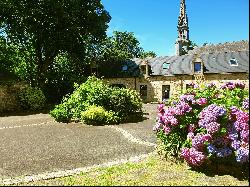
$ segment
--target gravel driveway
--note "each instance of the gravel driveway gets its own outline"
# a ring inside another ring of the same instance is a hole
[[[48,114],[41,114],[22,116],[18,116],[0,117],[0,179],[4,179],[28,175],[36,175],[40,173],[67,170],[99,164],[119,159],[126,159],[135,156],[152,152],[155,148],[156,136],[152,130],[155,119],[157,105],[153,104],[143,104],[146,120],[136,123],[129,123],[111,126],[89,126],[79,123],[71,123],[67,124],[55,122]]]

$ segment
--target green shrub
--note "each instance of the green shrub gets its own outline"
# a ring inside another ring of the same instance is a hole
[[[142,102],[139,94],[135,91],[127,89],[113,88],[103,82],[102,80],[93,76],[88,78],[86,82],[80,85],[75,84],[75,90],[72,94],[65,97],[60,105],[63,105],[63,107],[58,106],[50,112],[52,117],[53,117],[58,121],[71,121],[69,120],[78,121],[82,120],[82,112],[83,112],[89,109],[89,107],[93,105],[103,107],[104,111],[109,111],[107,115],[108,116],[104,123],[107,124],[120,122],[125,119],[130,115],[137,113],[137,112],[142,113]],[[60,115],[60,110],[62,110]]]
[[[56,121],[65,122],[69,122],[72,116],[66,104],[59,104],[61,105],[57,105],[51,112],[50,110],[50,114],[54,119],[55,117]]]
[[[114,88],[111,90],[111,94],[109,95],[109,99],[110,101],[107,106],[106,105],[107,110],[111,110],[116,112],[120,116],[123,118],[125,118],[129,116],[129,115],[137,112],[141,112],[142,105],[142,101],[140,97],[136,91],[123,88]]]
[[[85,123],[89,125],[97,125],[110,124],[115,123],[119,121],[119,117],[117,117],[113,111],[106,111],[103,107],[99,106],[92,105],[85,111],[81,113],[81,120]]]
[[[45,96],[40,88],[35,87],[27,86],[18,93],[18,99],[20,104],[23,109],[28,110],[39,110],[43,108],[44,108],[46,100]]]

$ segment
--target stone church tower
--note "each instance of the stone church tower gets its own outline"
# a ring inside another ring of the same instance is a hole
[[[176,51],[176,55],[178,56],[186,54],[188,51],[188,47],[190,43],[189,36],[188,18],[186,12],[186,7],[185,0],[181,0],[180,5],[180,14],[178,18],[178,24],[177,29],[178,33],[178,37],[175,44]]]

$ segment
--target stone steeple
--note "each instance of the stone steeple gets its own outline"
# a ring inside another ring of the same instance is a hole
[[[178,33],[178,37],[175,44],[176,50],[176,55],[180,56],[181,55],[186,54],[188,51],[188,45],[190,44],[189,35],[188,19],[186,11],[186,7],[185,0],[181,0],[180,3],[180,14],[178,18],[178,24],[177,29]]]

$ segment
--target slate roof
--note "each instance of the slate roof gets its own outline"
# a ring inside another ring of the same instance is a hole
[[[203,60],[206,71],[203,73],[242,73],[249,72],[249,51],[239,51],[237,52],[221,52],[206,54],[201,54],[200,57]],[[151,67],[152,73],[151,75],[159,75],[170,76],[182,74],[192,74],[192,63],[194,55],[184,55],[182,56],[164,56],[152,58],[145,59]],[[234,57],[238,62],[238,66],[231,66],[228,61]],[[138,65],[142,64],[144,60],[136,58],[138,59],[133,59],[134,63]],[[169,69],[163,69],[163,63],[170,63]]]
[[[204,64],[208,71],[204,73],[237,73],[248,72],[249,74],[249,51],[239,51],[237,52],[225,52],[209,54],[202,54],[201,57],[203,60],[205,64]],[[238,66],[230,66],[229,61],[229,60],[233,58],[234,58],[237,60],[238,64]]]
[[[197,54],[210,53],[230,51],[235,51],[233,52],[242,51],[249,51],[249,44],[248,40],[242,40],[240,41],[228,42],[224,43],[214,44],[208,44],[200,47],[196,47],[192,50],[188,51],[188,54]]]

